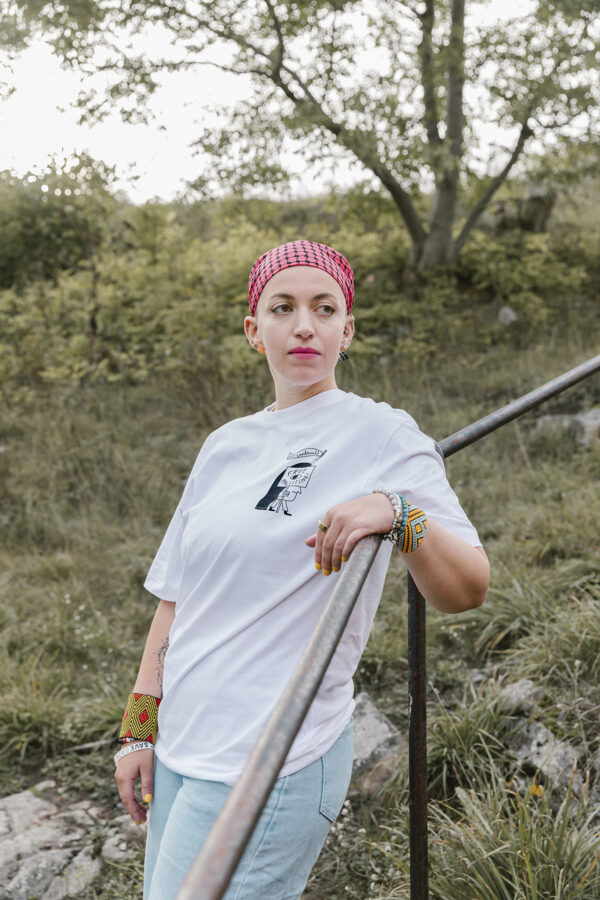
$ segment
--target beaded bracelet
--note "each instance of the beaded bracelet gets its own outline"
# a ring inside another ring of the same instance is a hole
[[[375,489],[372,493],[382,493],[388,497],[394,508],[394,519],[391,530],[382,536],[396,544],[401,553],[408,553],[418,549],[424,537],[427,525],[427,518],[422,510],[414,506],[401,494],[383,489]]]
[[[125,744],[132,740],[155,742],[158,730],[158,708],[161,702],[161,698],[139,693],[131,693],[128,698],[127,707],[124,714],[120,732],[118,742]]]
[[[135,751],[149,749],[154,751],[154,745],[148,741],[138,741],[126,745],[114,755],[113,759],[116,765],[119,760],[130,753]]]

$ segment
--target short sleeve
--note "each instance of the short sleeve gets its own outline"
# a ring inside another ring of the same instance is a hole
[[[182,549],[183,515],[180,501],[172,518],[147,575],[144,586],[148,591],[160,599],[176,602],[177,600],[182,573]]]
[[[376,466],[371,475],[373,482],[372,489],[381,488],[402,493],[410,503],[424,510],[428,517],[473,546],[481,546],[477,532],[462,508],[456,495],[447,480],[443,459],[436,449],[434,440],[422,432],[411,417],[405,414],[405,420],[393,432],[383,447]]]
[[[183,569],[182,548],[182,541],[184,525],[184,511],[189,504],[194,487],[194,479],[211,445],[213,435],[209,435],[205,441],[196,459],[183,491],[182,495],[147,575],[144,586],[148,591],[160,599],[176,602],[178,598]]]

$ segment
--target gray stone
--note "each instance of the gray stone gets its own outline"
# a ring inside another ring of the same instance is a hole
[[[27,829],[13,833],[0,841],[0,869],[18,858],[24,859],[33,855],[44,848],[56,846],[62,835],[60,828],[56,823],[49,822],[35,823]]]
[[[101,853],[102,857],[109,862],[118,863],[123,861],[128,856],[128,845],[126,840],[119,834],[113,834],[104,842]]]
[[[127,840],[138,842],[144,840],[147,828],[147,823],[142,823],[138,826],[127,813],[119,816],[112,820],[111,825],[112,829]]]
[[[24,830],[57,812],[57,807],[45,799],[38,797],[31,790],[26,790],[3,798],[0,802],[0,815],[3,811],[8,819],[9,826],[12,831],[19,832]]]
[[[43,896],[43,900],[62,900],[67,897],[78,897],[99,875],[101,871],[101,860],[97,857],[93,858],[91,848],[84,848],[68,865],[62,872],[53,879],[47,891]]]
[[[504,305],[500,309],[498,313],[498,322],[505,326],[509,326],[518,321],[518,316],[514,310],[508,306]]]
[[[8,815],[5,809],[0,809],[0,839],[11,831]]]
[[[31,788],[32,791],[37,792],[44,792],[50,790],[56,789],[56,783],[53,779],[48,779],[38,783]]]
[[[67,849],[54,849],[39,852],[20,862],[18,872],[7,882],[0,886],[0,900],[28,900],[42,896],[56,874],[63,868],[70,858],[71,854]]]
[[[551,427],[561,428],[574,434],[581,445],[590,446],[600,438],[600,407],[595,407],[585,412],[574,414],[549,414],[541,416],[536,420],[536,429],[541,430]]]
[[[600,438],[600,407],[595,407],[583,413],[580,413],[575,417],[581,425],[583,429],[583,433],[580,439],[583,445],[588,446]]]
[[[395,727],[375,706],[366,692],[362,692],[356,698],[356,704],[354,712],[354,760],[353,773],[356,774],[363,771],[391,753],[401,745],[401,737],[399,732]]]
[[[537,709],[537,701],[543,697],[543,691],[541,687],[535,685],[533,681],[527,678],[523,678],[516,682],[504,685],[499,692],[498,697],[500,704],[505,711],[511,713],[522,713],[529,714],[533,712]]]
[[[600,749],[599,747],[592,756],[590,761],[592,770],[596,776],[595,781],[600,783]]]
[[[520,766],[530,773],[539,772],[551,786],[567,787],[572,776],[573,770],[582,754],[580,750],[563,741],[558,740],[549,729],[539,722],[528,722],[519,729],[511,749]],[[583,788],[583,779],[576,770],[573,779],[573,793],[577,796],[581,795]]]

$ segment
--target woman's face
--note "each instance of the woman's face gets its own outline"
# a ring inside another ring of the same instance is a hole
[[[346,302],[339,284],[324,271],[312,267],[298,266],[281,270],[267,282],[258,302],[255,315],[246,317],[245,329],[249,342],[256,347],[263,347],[276,384],[279,380],[300,386],[308,386],[332,377],[340,351],[349,345],[354,331],[353,316],[346,314]]]

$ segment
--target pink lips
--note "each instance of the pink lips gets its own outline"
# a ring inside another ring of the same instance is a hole
[[[291,353],[289,354],[305,357],[321,355],[318,351],[312,348],[306,347],[297,347],[288,352]]]

